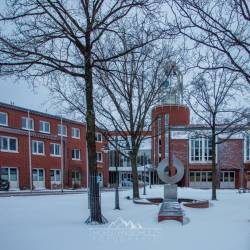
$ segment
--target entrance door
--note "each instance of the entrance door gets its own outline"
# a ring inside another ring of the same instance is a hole
[[[220,175],[220,188],[235,188],[235,172],[233,171],[222,171]]]
[[[61,171],[58,169],[51,169],[50,172],[51,184],[51,188],[59,188],[61,185]]]
[[[33,185],[35,189],[45,189],[45,182],[44,173],[44,169],[36,168],[38,169],[33,169],[32,171]]]
[[[10,168],[4,167],[2,168],[1,169],[1,178],[2,180],[6,180],[9,181],[9,189],[18,189],[19,187],[18,173],[18,169],[16,168]]]
[[[247,188],[250,189],[250,171],[248,171],[247,174]]]
[[[72,187],[75,188],[80,187],[81,185],[81,177],[80,172],[76,170],[77,171],[72,171]]]
[[[121,182],[120,182],[122,186],[123,186],[127,187],[132,186],[132,176],[131,172],[122,172],[121,175]]]

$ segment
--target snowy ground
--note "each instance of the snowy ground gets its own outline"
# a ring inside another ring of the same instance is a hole
[[[114,204],[114,192],[107,192],[102,194],[102,201],[103,213],[110,223],[103,226],[86,226],[83,221],[88,217],[87,194],[77,194],[24,197],[14,197],[0,198],[0,250],[57,250],[82,249],[90,250],[137,249],[141,250],[155,249],[174,250],[178,249],[193,250],[250,250],[250,193],[239,194],[234,190],[218,190],[218,201],[213,201],[211,207],[207,209],[196,209],[184,207],[186,218],[185,225],[172,221],[157,222],[157,214],[160,206],[152,205],[136,205],[124,197],[131,194],[131,190],[120,192],[121,211],[113,210]],[[184,188],[178,190],[178,196],[201,199],[210,199],[211,190],[197,190]],[[149,197],[158,197],[163,195],[163,186],[147,189]]]

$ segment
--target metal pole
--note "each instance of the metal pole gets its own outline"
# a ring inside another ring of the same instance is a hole
[[[28,139],[29,155],[29,164],[30,180],[30,190],[32,193],[33,189],[33,183],[32,168],[32,163],[31,148],[31,132],[29,127],[30,123],[30,111],[28,111]]]
[[[241,149],[242,153],[241,161],[240,170],[240,189],[239,187],[240,193],[243,192],[244,192],[244,147],[245,145],[243,141],[242,144],[242,151]]]
[[[63,164],[64,165],[63,163],[64,159],[63,154],[64,156],[63,138],[63,128],[62,115],[61,117],[61,192],[63,192],[64,186],[64,168]]]
[[[145,163],[144,166],[144,181],[143,179],[144,182],[143,195],[146,195],[146,191],[145,180]]]
[[[149,173],[149,185],[150,183],[149,187],[152,188],[151,185],[151,168],[150,166]]]
[[[115,161],[116,177],[115,193],[115,208],[113,209],[117,209],[120,210],[119,201],[119,192],[118,188],[119,184],[118,167],[118,148],[117,150],[118,145],[117,140],[117,135],[115,140],[116,140],[115,156]]]
[[[143,159],[144,163],[144,175],[143,179],[144,185],[143,191],[143,195],[146,195],[146,191],[145,180],[145,161],[146,163],[145,158],[146,160],[145,152],[143,156],[145,157],[143,157],[144,161]]]

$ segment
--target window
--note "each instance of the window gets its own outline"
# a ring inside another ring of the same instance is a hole
[[[200,137],[198,138],[191,138],[190,141],[190,161],[193,162],[210,162],[212,159],[212,149],[211,140],[210,138]]]
[[[72,171],[72,183],[73,187],[76,185],[80,185],[81,183],[81,176],[79,171]]]
[[[73,149],[72,152],[72,159],[75,160],[80,160],[80,150],[78,149]]]
[[[61,175],[60,170],[56,169],[54,169],[50,170],[51,183],[52,182],[60,182],[61,180]]]
[[[33,139],[32,144],[32,154],[43,155],[44,155],[44,142],[40,141],[34,141]]]
[[[101,152],[97,152],[96,154],[97,160],[96,158],[97,162],[102,162],[102,153]]]
[[[96,134],[95,138],[96,142],[102,142],[102,134],[100,133],[96,133]]]
[[[234,172],[230,171],[222,171],[220,174],[220,181],[223,182],[234,182],[235,178],[234,176]]]
[[[26,117],[22,117],[22,129],[30,130],[34,130],[34,120],[31,118]]]
[[[32,172],[32,178],[33,182],[44,182],[44,170],[42,169],[33,169]]]
[[[7,113],[1,112],[0,113],[0,125],[7,126],[8,126],[8,117]]]
[[[66,125],[64,125],[58,124],[58,135],[67,136],[67,129]]]
[[[244,144],[244,155],[245,161],[250,161],[250,135],[248,135],[245,137]]]
[[[191,171],[189,174],[189,182],[195,183],[193,182],[199,183],[197,182],[202,183],[208,183],[212,182],[212,172],[210,171]],[[202,187],[201,185],[200,187]],[[203,187],[205,187],[204,185]]]
[[[40,121],[39,124],[39,131],[43,133],[50,133],[50,123],[45,121]]]
[[[79,139],[80,137],[80,129],[78,128],[72,128],[72,138],[76,138]]]
[[[17,142],[17,138],[7,137],[0,137],[0,147],[1,151],[12,152],[16,152],[18,151]]]
[[[50,155],[55,156],[61,156],[61,145],[56,143],[51,143],[50,146]]]
[[[17,169],[15,168],[10,168],[2,167],[4,168],[0,168],[0,173],[2,181],[3,180],[5,180],[13,182],[17,182],[18,178],[18,177]]]

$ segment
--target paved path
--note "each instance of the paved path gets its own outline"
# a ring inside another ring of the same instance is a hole
[[[49,195],[59,195],[74,194],[78,194],[87,193],[87,189],[73,190],[67,190],[69,189],[63,191],[59,190],[40,190],[32,191],[32,192],[25,190],[24,192],[23,190],[17,191],[0,191],[0,197],[4,197],[19,196],[30,196]],[[114,188],[103,188],[102,187],[101,192],[111,192],[115,190]],[[128,188],[119,188],[119,191],[124,191],[130,189]]]

